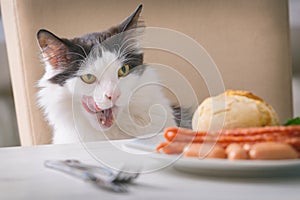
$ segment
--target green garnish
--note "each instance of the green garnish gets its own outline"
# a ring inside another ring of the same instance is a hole
[[[284,123],[285,126],[294,125],[300,125],[300,117],[295,117],[297,118],[293,118],[288,120]]]

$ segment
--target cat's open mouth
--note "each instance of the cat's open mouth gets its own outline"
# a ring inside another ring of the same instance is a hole
[[[112,110],[114,108],[103,109],[99,108],[96,104],[92,97],[88,96],[83,96],[82,100],[82,104],[86,111],[91,114],[95,114],[99,123],[102,128],[108,128],[112,126],[114,122],[114,118]]]

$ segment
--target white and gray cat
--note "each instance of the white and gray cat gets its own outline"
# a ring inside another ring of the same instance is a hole
[[[53,128],[53,143],[75,143],[81,141],[91,141],[109,139],[119,139],[158,133],[166,127],[178,125],[178,111],[174,116],[174,111],[158,85],[158,77],[154,69],[143,64],[143,55],[142,50],[138,43],[137,37],[143,24],[139,18],[142,8],[141,4],[131,15],[120,24],[102,32],[92,33],[71,39],[60,38],[46,30],[41,30],[36,34],[41,51],[42,60],[45,65],[45,73],[39,82],[38,102],[48,122]]]

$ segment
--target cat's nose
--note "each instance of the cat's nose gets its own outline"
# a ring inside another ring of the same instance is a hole
[[[110,101],[114,103],[118,98],[119,97],[119,93],[117,92],[113,93],[115,94],[108,94],[110,93],[106,94],[105,93],[105,98]]]
[[[108,100],[112,100],[112,95],[109,95],[107,94],[105,95]]]
[[[115,88],[116,89],[110,90],[105,91],[103,96],[102,97],[104,101],[108,101],[114,103],[115,103],[118,98],[119,98],[120,94],[120,93],[119,89]]]

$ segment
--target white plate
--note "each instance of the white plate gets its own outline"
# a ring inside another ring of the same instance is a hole
[[[125,144],[126,148],[131,149],[131,151],[144,152],[149,158],[171,163],[174,168],[178,170],[191,173],[195,173],[203,175],[216,176],[256,177],[285,176],[289,176],[300,175],[300,159],[296,160],[287,160],[265,161],[242,160],[236,161],[232,161],[225,159],[204,159],[185,157],[181,157],[177,155],[169,155],[157,153],[155,151],[156,145],[160,143],[158,142],[163,141],[161,134],[149,140],[132,140]]]
[[[181,157],[175,161],[173,165],[175,169],[182,171],[187,172],[195,173],[204,175],[225,176],[241,176],[245,177],[266,176],[283,176],[300,175],[300,160],[291,160],[269,161],[254,161],[250,160],[230,161],[226,159],[204,159]],[[171,155],[156,154],[152,157],[159,159],[169,160],[171,161],[177,158]]]

